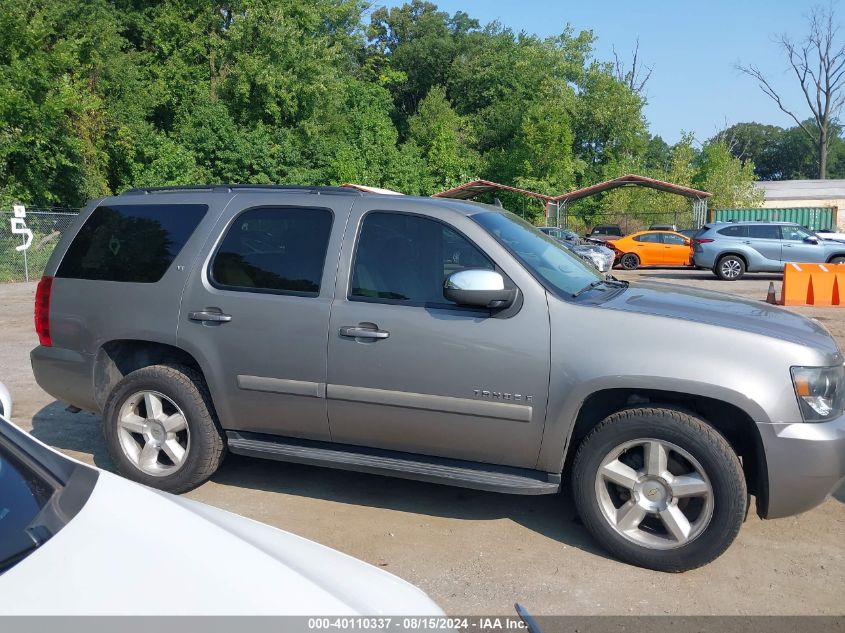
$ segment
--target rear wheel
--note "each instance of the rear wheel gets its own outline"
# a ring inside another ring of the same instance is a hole
[[[632,253],[626,253],[620,258],[620,263],[623,268],[627,270],[633,270],[639,267],[640,263],[640,259],[636,254]]]
[[[708,563],[723,553],[736,537],[745,515],[747,494],[744,476],[738,457],[723,436],[701,419],[673,409],[643,408],[620,411],[606,418],[581,443],[573,465],[573,483],[576,506],[585,526],[602,545],[619,558],[640,566],[661,571],[677,572],[692,569]]]
[[[104,410],[103,427],[109,454],[121,475],[143,484],[173,493],[183,493],[201,484],[215,472],[224,457],[224,437],[216,421],[205,381],[197,371],[181,365],[154,365],[131,372],[119,381],[110,394]]]
[[[740,257],[733,255],[728,255],[721,258],[715,267],[714,272],[720,279],[730,281],[738,280],[745,274],[746,270],[745,262]]]

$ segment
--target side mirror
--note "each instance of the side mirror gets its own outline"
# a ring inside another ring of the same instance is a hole
[[[806,243],[815,244],[819,244],[819,240],[817,237],[813,236],[807,236],[809,237],[805,237],[803,241]]]
[[[506,289],[502,275],[494,271],[478,269],[467,269],[450,274],[444,281],[444,295],[446,299],[460,305],[492,309],[503,309],[511,306],[516,298],[517,289]]]

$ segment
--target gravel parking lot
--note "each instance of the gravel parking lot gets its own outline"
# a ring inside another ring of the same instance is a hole
[[[801,516],[767,522],[751,515],[733,546],[722,558],[702,569],[675,576],[634,568],[611,559],[595,546],[577,520],[569,495],[514,497],[352,473],[230,456],[212,480],[188,495],[193,498],[273,525],[327,545],[384,568],[421,587],[450,614],[511,614],[513,602],[520,601],[534,614],[845,614],[845,488],[818,508]],[[38,343],[31,324],[35,284],[0,284],[3,332],[0,342],[0,379],[11,389],[16,402],[14,421],[43,441],[80,460],[111,470],[100,430],[100,417],[90,414],[71,414],[34,384],[27,353]],[[709,271],[664,270],[613,273],[624,279],[645,279],[710,288],[763,300],[770,280],[780,285],[779,275],[751,276],[739,282],[719,282]],[[845,348],[845,309],[799,308],[795,311],[820,320]],[[677,341],[678,354],[695,354],[695,341]]]

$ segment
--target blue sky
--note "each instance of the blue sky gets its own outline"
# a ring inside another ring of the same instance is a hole
[[[817,2],[810,0],[567,0],[552,1],[531,0],[432,0],[443,10],[451,14],[461,9],[484,24],[496,19],[517,31],[522,30],[543,36],[560,33],[568,22],[577,30],[592,30],[597,38],[595,55],[600,59],[612,59],[613,46],[626,59],[639,37],[641,59],[655,68],[646,90],[648,101],[645,111],[652,133],[659,134],[669,143],[677,142],[683,130],[694,133],[697,140],[704,141],[727,124],[750,121],[786,126],[795,124],[757,87],[755,82],[735,69],[736,63],[755,63],[768,73],[774,85],[782,89],[787,104],[808,117],[809,112],[796,81],[789,76],[787,62],[772,39],[775,34],[786,33],[800,40],[806,33],[805,16]],[[402,5],[402,1],[372,0],[374,5]],[[845,6],[839,5],[840,20],[845,20]]]

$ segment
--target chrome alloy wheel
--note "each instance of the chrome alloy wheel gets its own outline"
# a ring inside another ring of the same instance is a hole
[[[662,440],[648,438],[626,442],[613,449],[600,464],[596,477],[595,490],[599,506],[604,517],[615,531],[628,540],[651,549],[673,549],[688,544],[703,532],[712,518],[714,505],[712,486],[700,463],[689,453],[675,444]]]
[[[161,393],[153,391],[141,391],[128,398],[121,407],[118,418],[118,440],[125,456],[139,469],[146,474],[154,476],[165,476],[176,472],[184,463],[190,447],[190,435],[185,416],[179,407],[169,398]]]
[[[734,259],[727,259],[720,264],[722,274],[725,278],[734,279],[738,277],[741,273],[741,266],[740,262]]]

